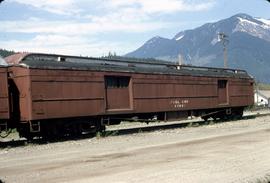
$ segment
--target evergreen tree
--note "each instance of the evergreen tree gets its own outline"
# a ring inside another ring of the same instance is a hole
[[[0,56],[5,57],[6,57],[15,53],[14,51],[9,51],[4,49],[0,49]]]

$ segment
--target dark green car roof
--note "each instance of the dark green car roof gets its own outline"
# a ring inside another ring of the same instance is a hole
[[[61,55],[43,54],[27,54],[20,58],[15,65],[19,65],[24,67],[40,69],[48,69],[71,70],[85,70],[98,71],[115,72],[134,73],[155,74],[178,75],[194,76],[217,77],[224,77],[241,78],[252,79],[245,70],[230,69],[216,68],[205,67],[201,67],[182,65],[181,66],[174,64],[176,63],[159,61],[157,62],[153,61],[147,62],[144,60],[138,60],[134,61],[130,60],[124,60],[106,59],[86,57],[81,57]]]

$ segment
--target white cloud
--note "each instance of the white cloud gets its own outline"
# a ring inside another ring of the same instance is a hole
[[[12,3],[12,1],[15,2],[22,4],[30,5],[37,8],[53,13],[66,15],[71,14],[79,13],[81,11],[76,4],[79,1],[73,0],[10,0]]]
[[[89,1],[83,0],[37,0],[39,1],[33,0],[9,0],[15,2],[22,4],[30,5],[37,8],[45,10],[52,13],[61,14],[77,14],[83,11],[86,11],[92,8],[92,4],[95,7],[107,8],[107,10],[113,9],[117,11],[120,11],[125,8],[134,9],[140,10],[140,13],[146,13],[150,14],[155,13],[171,13],[183,11],[202,11],[207,10],[213,7],[215,3],[215,0],[196,1],[186,0],[87,0]],[[82,4],[83,6],[79,5]]]
[[[106,17],[101,18],[95,18],[93,22],[85,23],[80,22],[58,21],[48,21],[35,19],[31,19],[23,21],[1,21],[0,28],[1,32],[25,33],[42,33],[49,34],[70,35],[91,35],[100,33],[111,32],[131,32],[135,33],[142,32],[159,29],[169,25],[169,23],[157,22],[134,22],[129,24],[125,21],[117,20],[112,21]]]
[[[9,21],[1,20],[0,29],[0,33],[12,33],[33,34],[38,36],[28,39],[19,39],[24,41],[11,39],[7,41],[0,41],[1,47],[8,49],[19,51],[26,51],[52,53],[73,54],[77,55],[79,54],[95,56],[105,54],[112,51],[122,54],[134,49],[140,45],[129,44],[126,42],[122,43],[116,42],[109,42],[100,37],[101,33],[123,33],[143,33],[151,31],[171,28],[179,23],[163,21],[158,15],[164,15],[187,11],[204,11],[213,7],[216,0],[207,0],[203,1],[193,0],[37,0],[9,0],[11,1],[32,6],[38,9],[59,15],[59,19],[63,15],[69,15],[70,20],[64,19],[47,20],[36,17],[29,17],[25,20]],[[88,40],[95,35],[96,40]]]
[[[87,40],[83,37],[72,37],[68,36],[50,35],[39,35],[31,39],[19,41],[19,40],[0,41],[0,45],[7,49],[17,51],[33,52],[48,53],[53,53],[70,55],[97,56],[107,55],[109,51],[110,52],[115,52],[118,54],[123,54],[135,48],[139,45],[132,45],[123,43],[115,42],[104,41],[92,40]]]
[[[110,8],[114,8],[116,9],[128,7],[132,7],[135,8],[143,10],[141,11],[150,14],[155,13],[171,13],[183,11],[201,11],[209,9],[213,7],[215,3],[215,1],[214,0],[210,0],[202,2],[203,1],[192,2],[185,0],[108,0],[105,5],[106,6]]]
[[[32,0],[9,0],[33,6],[37,8],[44,9],[50,12],[64,14],[66,13],[77,12],[80,19],[73,19],[62,21],[53,20],[53,21],[44,20],[33,17],[29,17],[29,19],[21,21],[2,21],[0,25],[0,30],[3,32],[37,33],[62,34],[64,35],[69,34],[71,35],[76,34],[94,34],[114,31],[133,32],[144,32],[163,28],[174,25],[170,23],[158,20],[153,14],[158,13],[171,13],[181,11],[201,11],[212,7],[214,3],[214,0],[208,0],[203,2],[195,3],[194,1],[182,0],[105,0],[91,0],[86,3],[88,4],[95,4],[97,9],[103,9],[105,12],[100,15],[93,13],[86,15],[81,12],[91,12],[91,8],[86,6],[78,8],[82,2],[86,2],[86,0],[38,0],[40,1]]]

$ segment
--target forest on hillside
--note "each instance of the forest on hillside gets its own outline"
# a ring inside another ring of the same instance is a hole
[[[0,49],[0,56],[4,58],[5,57],[6,57],[15,53],[14,51],[4,50],[6,49]]]

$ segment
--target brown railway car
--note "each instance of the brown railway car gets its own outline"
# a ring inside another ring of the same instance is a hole
[[[8,84],[8,80],[7,67],[1,66],[0,67],[0,132],[7,129],[7,123],[10,118],[10,110],[9,101]]]
[[[13,115],[18,117],[20,126],[19,131],[22,136],[28,137],[34,134],[51,135],[58,133],[79,133],[89,130],[102,130],[105,124],[115,124],[124,119],[129,119],[134,116],[145,119],[157,118],[163,120],[175,119],[192,115],[201,116],[205,119],[211,118],[221,118],[236,115],[241,116],[244,108],[253,104],[253,79],[244,71],[240,70],[209,68],[185,66],[179,67],[173,64],[165,63],[159,63],[152,66],[144,62],[121,62],[106,60],[79,57],[39,54],[12,55],[5,60],[14,66],[9,67],[10,80],[15,83],[12,88],[14,101],[18,103],[14,105]]]

